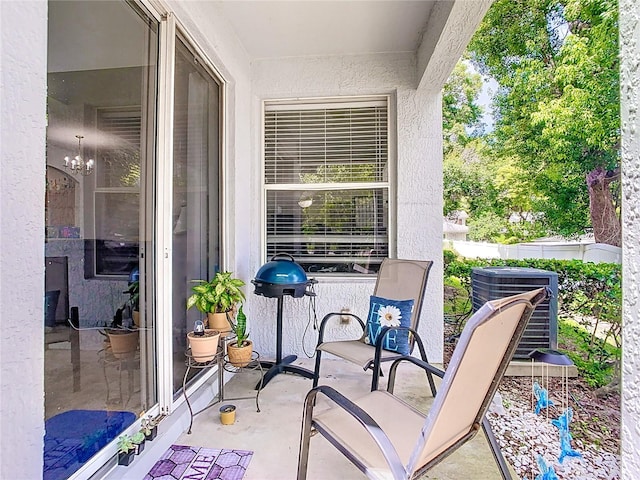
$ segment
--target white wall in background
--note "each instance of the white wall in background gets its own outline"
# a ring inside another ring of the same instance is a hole
[[[575,259],[587,262],[602,263],[622,263],[622,248],[604,244],[588,244],[552,242],[528,243],[509,245],[491,243],[449,240],[443,240],[443,248],[452,249],[463,257],[474,258],[528,259],[533,258],[568,260]]]

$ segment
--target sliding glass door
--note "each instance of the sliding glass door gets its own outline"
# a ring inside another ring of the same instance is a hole
[[[138,422],[138,414],[157,403],[155,364],[155,329],[152,299],[154,272],[152,258],[153,213],[150,209],[155,165],[155,140],[158,40],[158,22],[141,9],[124,2],[53,2],[49,2],[48,95],[48,119],[46,168],[45,255],[46,301],[45,330],[45,478],[67,478],[132,424]]]
[[[172,240],[173,260],[173,315],[174,393],[178,393],[182,387],[185,365],[186,335],[193,327],[195,320],[202,319],[202,314],[194,309],[186,312],[186,300],[196,279],[210,279],[219,266],[220,259],[219,198],[219,131],[220,101],[221,89],[215,79],[185,42],[179,39],[176,43],[173,137],[173,215],[174,219]]]
[[[169,413],[182,387],[185,365],[186,334],[199,314],[185,310],[193,279],[209,278],[220,264],[220,193],[221,83],[184,38],[160,15],[129,1],[49,1],[48,77],[45,238],[46,275],[45,314],[45,479],[68,478],[127,429],[138,428],[141,412]],[[175,43],[175,51],[159,60],[163,47]],[[160,72],[173,72],[170,80]]]

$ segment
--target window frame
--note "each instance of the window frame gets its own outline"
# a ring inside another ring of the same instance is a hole
[[[260,217],[261,247],[260,256],[263,263],[269,260],[268,245],[269,192],[286,191],[307,191],[311,192],[372,190],[386,192],[386,236],[387,248],[384,256],[394,257],[396,249],[396,178],[395,103],[391,94],[381,94],[377,95],[333,97],[316,97],[285,99],[266,99],[262,101],[261,122],[261,194]],[[302,184],[298,183],[292,184],[283,183],[271,184],[267,182],[267,158],[266,145],[267,111],[277,109],[306,110],[357,107],[366,106],[382,102],[386,105],[387,127],[387,181]],[[324,277],[370,278],[377,273],[377,269],[369,270],[366,265],[360,270],[327,272],[323,271],[312,271],[314,276],[318,275]],[[343,261],[340,265],[348,265],[352,262]]]

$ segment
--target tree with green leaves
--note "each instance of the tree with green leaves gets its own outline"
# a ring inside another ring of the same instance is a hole
[[[466,61],[462,60],[455,67],[443,89],[442,107],[444,151],[444,215],[446,216],[457,210],[464,210],[473,216],[481,211],[495,208],[496,195],[493,191],[489,170],[485,166],[488,160],[482,154],[484,143],[481,137],[483,131],[482,118],[482,109],[477,102],[482,85],[481,75],[471,71]]]
[[[482,78],[478,73],[472,72],[465,61],[461,59],[455,67],[443,89],[442,103],[444,142],[444,149],[445,155],[457,147],[464,148],[468,143],[482,134],[484,129],[482,121],[482,108],[478,103],[478,98],[482,85]]]
[[[484,110],[479,104],[479,97],[482,86],[482,77],[472,70],[466,60],[462,59],[456,66],[443,89],[443,122],[444,154],[443,177],[444,195],[443,214],[448,217],[458,211],[466,211],[469,215],[469,238],[473,240],[511,243],[529,239],[541,233],[530,217],[532,196],[527,181],[528,175],[511,159],[495,159],[492,150],[486,141],[485,127],[482,116]],[[517,223],[509,221],[514,215],[524,221]]]
[[[544,213],[543,221],[550,230],[568,236],[580,234],[588,224],[593,227],[596,241],[619,246],[621,241],[619,197],[619,151],[620,135],[617,2],[612,0],[498,0],[491,7],[468,47],[472,60],[478,70],[496,79],[500,87],[495,99],[496,125],[492,141],[493,153],[503,159],[512,159],[525,173],[533,194],[530,199],[532,211]]]

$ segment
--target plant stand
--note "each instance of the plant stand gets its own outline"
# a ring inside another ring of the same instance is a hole
[[[259,401],[259,397],[263,382],[264,377],[264,373],[258,352],[253,351],[251,360],[247,366],[239,368],[232,365],[228,362],[228,358],[225,353],[226,343],[234,338],[232,337],[221,337],[220,339],[223,345],[219,347],[215,358],[208,362],[202,363],[196,362],[191,353],[190,348],[185,352],[187,368],[183,378],[183,394],[190,413],[190,421],[187,433],[190,434],[192,428],[193,420],[195,416],[224,401],[252,399],[255,398],[256,406],[256,411],[260,413]],[[217,367],[218,393],[210,404],[197,412],[193,412],[187,393],[186,383],[191,369],[208,369]],[[260,374],[260,378],[255,396],[251,396],[231,398],[226,398],[224,394],[224,372],[227,371],[233,373],[241,373],[258,370]]]
[[[139,368],[140,363],[139,352],[134,352],[134,355],[126,358],[119,358],[115,356],[108,350],[101,350],[98,355],[99,361],[102,366],[103,376],[105,380],[107,393],[106,405],[119,405],[126,406],[131,399],[135,388],[134,375],[134,371]],[[112,396],[120,395],[115,398],[111,398],[113,389],[109,383],[116,383],[110,377],[113,371],[117,372],[118,377],[117,381],[118,393]],[[123,378],[123,371],[126,371],[127,393],[126,400],[124,395]]]

